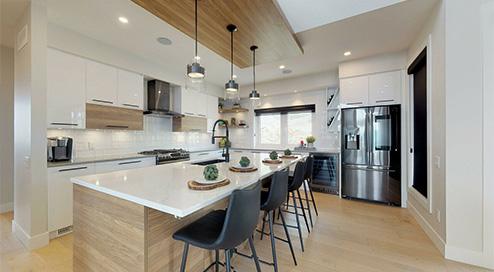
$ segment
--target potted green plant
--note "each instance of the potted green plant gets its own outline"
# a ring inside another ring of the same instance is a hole
[[[276,151],[272,151],[269,155],[270,159],[274,161],[278,159],[278,153]]]
[[[242,156],[239,162],[240,166],[243,167],[248,167],[250,164],[250,159],[248,157],[244,156]]]
[[[292,155],[292,151],[290,149],[286,149],[285,151],[284,149],[284,155],[287,156],[291,156]]]
[[[216,165],[209,165],[205,167],[203,173],[205,179],[209,181],[217,179],[219,175],[219,171]]]
[[[306,139],[307,143],[307,145],[309,148],[313,148],[314,147],[314,143],[316,140],[316,138],[315,137],[311,135],[312,136],[308,136]]]
[[[231,147],[231,142],[226,139],[227,138],[222,138],[219,142],[219,146],[220,148]]]

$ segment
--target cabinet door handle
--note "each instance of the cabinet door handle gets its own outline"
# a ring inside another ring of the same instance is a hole
[[[184,114],[191,115],[196,115],[194,113],[186,112],[184,112]]]
[[[74,168],[70,168],[62,169],[58,170],[58,172],[66,172],[70,171],[83,170],[89,168],[87,167],[78,167]]]
[[[125,103],[121,105],[130,107],[139,108],[139,106],[134,104],[129,104]]]
[[[124,129],[129,128],[128,126],[124,126],[114,125],[106,125],[107,128],[120,128]]]
[[[386,99],[384,100],[376,100],[376,103],[381,103],[392,102],[395,100],[393,99]]]
[[[92,101],[97,102],[109,104],[113,104],[113,102],[105,100],[96,99],[92,99]]]
[[[79,124],[71,123],[63,123],[57,122],[53,122],[49,124],[51,124],[51,125],[66,126],[79,126]]]
[[[198,156],[202,156],[209,155],[209,153],[202,153],[198,154]]]
[[[360,105],[364,103],[362,102],[349,102],[351,103],[347,103],[347,105]]]
[[[139,160],[137,161],[131,161],[118,163],[118,165],[122,165],[135,164],[140,163],[143,161]]]
[[[206,117],[206,115],[202,114],[197,114],[202,117]]]

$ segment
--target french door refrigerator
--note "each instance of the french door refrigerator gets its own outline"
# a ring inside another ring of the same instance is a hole
[[[391,205],[401,205],[401,122],[399,105],[343,109],[341,121],[342,133],[342,196],[346,198],[354,198],[387,203]]]

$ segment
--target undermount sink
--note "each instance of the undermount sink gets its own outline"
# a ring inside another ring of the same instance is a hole
[[[226,162],[225,161],[224,159],[214,159],[212,160],[205,161],[193,163],[191,164],[196,165],[208,165],[213,164]]]

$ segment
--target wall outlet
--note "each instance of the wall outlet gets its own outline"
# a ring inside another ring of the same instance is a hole
[[[436,156],[438,155],[434,156],[434,164],[437,169],[440,169],[441,167],[441,161],[440,156]]]
[[[436,218],[438,222],[441,222],[441,212],[438,208],[436,211]]]

